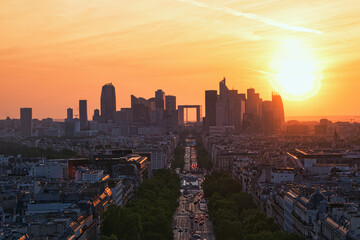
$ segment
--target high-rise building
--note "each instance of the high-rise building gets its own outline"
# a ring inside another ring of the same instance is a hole
[[[257,107],[258,105],[257,109],[258,111],[257,110],[258,121],[262,121],[262,105],[263,99],[259,97],[259,95],[258,93],[257,104],[258,102]]]
[[[255,93],[255,89],[253,88],[249,88],[251,89],[247,89],[247,94],[246,107],[245,112],[249,115],[251,115],[251,119],[252,117],[254,120],[258,118],[259,114],[259,94]]]
[[[128,126],[133,124],[133,109],[131,108],[121,108],[121,111],[117,111],[116,114],[116,118],[115,122],[117,126]]]
[[[131,96],[131,108],[133,108],[137,103],[138,105],[138,98],[136,96],[132,95]]]
[[[274,128],[275,130],[279,130],[281,129],[281,125],[283,124],[285,120],[283,103],[282,100],[281,96],[277,93],[273,92],[272,95],[273,108],[274,120]]]
[[[262,104],[262,116],[263,130],[265,135],[270,135],[274,133],[274,119],[273,102],[271,101],[263,101]]]
[[[217,99],[216,106],[216,126],[228,126],[228,116],[229,110],[228,106],[229,94],[229,90],[226,85],[226,79],[224,78],[223,80],[219,82],[219,91],[220,93]]]
[[[178,126],[178,114],[176,102],[176,96],[168,95],[165,98],[165,106],[166,112],[164,116],[164,123],[168,129],[170,129],[175,130]]]
[[[245,111],[243,125],[244,129],[251,132],[257,132],[260,128],[261,130],[262,114],[262,100],[259,93],[256,93],[254,88],[251,88],[247,89],[247,97],[245,105]]]
[[[216,124],[216,109],[217,95],[217,91],[215,90],[206,90],[205,93],[205,110],[206,124],[209,126],[215,126]]]
[[[132,95],[131,96],[131,108],[132,108],[137,104],[149,105],[148,104],[148,103],[150,100],[151,99],[147,100],[146,99],[141,97],[137,98],[136,96]],[[155,98],[150,98],[153,99]]]
[[[231,90],[229,91],[228,102],[228,126],[234,126],[236,132],[240,132],[243,119],[243,115],[245,111],[245,107],[244,94],[238,94],[238,90]]]
[[[72,108],[68,108],[67,111],[67,120],[71,121],[72,119],[73,121],[73,109]]]
[[[67,118],[65,120],[65,129],[64,134],[65,132],[65,137],[74,137],[75,131],[75,124],[73,116],[73,110],[72,108],[68,108],[67,111]]]
[[[21,135],[25,137],[31,137],[32,135],[32,108],[21,108],[20,111],[20,119]]]
[[[93,121],[98,122],[100,122],[101,118],[99,109],[94,109],[93,120]]]
[[[155,92],[155,101],[156,109],[160,109],[164,110],[165,104],[165,92],[160,89]]]
[[[148,107],[144,104],[136,104],[132,109],[133,119],[133,123],[137,125],[146,126],[150,124],[150,112]]]
[[[101,99],[101,115],[102,121],[106,123],[109,122],[115,122],[116,103],[115,88],[111,83],[107,83],[109,84],[105,84],[102,88]]]
[[[79,110],[80,126],[80,130],[82,131],[87,130],[88,123],[87,106],[87,100],[79,100]]]
[[[146,100],[146,104],[148,107],[150,111],[155,111],[156,109],[156,103],[155,98],[148,98],[150,99]],[[139,99],[140,101],[140,98]]]
[[[205,128],[207,131],[209,127],[214,126],[220,127],[233,126],[238,133],[241,129],[243,115],[245,110],[245,94],[239,94],[237,90],[229,90],[226,84],[226,78],[219,82],[219,96],[216,90],[210,90],[205,92],[205,104],[206,102],[205,111]]]
[[[168,113],[171,113],[176,111],[176,96],[168,95],[165,98],[166,108],[165,108]]]

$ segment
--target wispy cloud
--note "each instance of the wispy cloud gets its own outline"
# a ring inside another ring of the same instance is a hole
[[[243,17],[249,19],[250,19],[264,23],[268,25],[273,26],[287,30],[295,31],[298,32],[302,32],[318,34],[322,34],[323,32],[319,30],[307,28],[299,26],[294,26],[268,18],[260,16],[254,13],[251,13],[243,12],[230,8],[216,5],[212,5],[194,0],[178,0],[178,1],[202,8],[212,9],[213,10],[222,12],[236,16]]]

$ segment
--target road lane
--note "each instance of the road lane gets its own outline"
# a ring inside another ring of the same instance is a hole
[[[182,192],[179,201],[179,206],[173,217],[173,232],[175,240],[180,240],[187,239],[185,240],[194,239],[192,234],[198,234],[202,240],[215,240],[215,235],[214,235],[211,221],[206,217],[207,211],[207,202],[203,198],[203,193],[200,187],[201,184],[204,180],[204,174],[198,174],[197,163],[197,155],[194,145],[191,144],[185,147],[185,174],[180,173],[179,177],[187,181],[196,181],[200,183],[192,186],[185,187],[181,190]],[[203,216],[203,224],[199,225],[201,216]],[[198,222],[195,222],[195,216],[198,215]],[[191,143],[195,140],[188,141],[188,139],[185,141]],[[197,174],[192,174],[193,172],[197,172]]]

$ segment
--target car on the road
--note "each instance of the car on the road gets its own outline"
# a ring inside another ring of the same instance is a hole
[[[178,232],[183,232],[182,228],[180,227],[178,230]]]
[[[176,227],[175,225],[173,228],[174,230],[178,228]]]
[[[193,238],[196,239],[200,239],[202,237],[198,234],[193,234]]]

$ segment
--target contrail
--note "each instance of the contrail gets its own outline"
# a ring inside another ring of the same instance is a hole
[[[248,13],[239,11],[231,8],[214,5],[210,5],[206,3],[201,2],[194,0],[178,0],[178,1],[196,6],[198,7],[210,9],[230,14],[236,16],[244,17],[250,19],[262,22],[266,24],[288,30],[300,32],[305,32],[309,33],[322,34],[323,32],[319,30],[312,29],[306,28],[299,26],[294,26],[271,19],[264,17],[258,15],[254,13]]]

